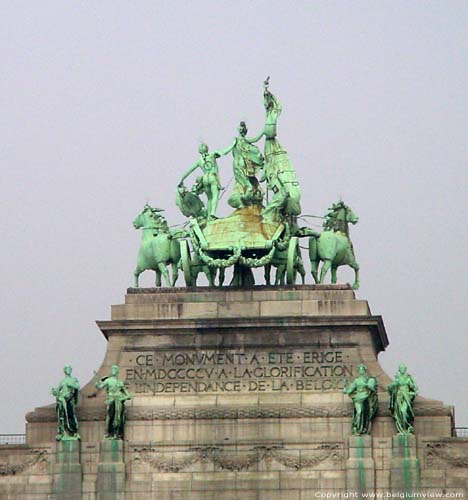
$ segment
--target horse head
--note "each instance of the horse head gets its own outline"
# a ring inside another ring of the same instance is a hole
[[[162,227],[162,221],[166,221],[163,217],[158,214],[164,210],[157,208],[152,207],[146,203],[141,213],[134,219],[133,224],[134,228],[137,229],[143,228],[144,229],[157,229]]]
[[[332,205],[325,216],[324,227],[331,230],[340,231],[347,233],[347,223],[355,224],[359,221],[359,217],[353,212],[354,211],[341,200]]]
[[[359,218],[353,211],[350,207],[346,206],[346,221],[354,225],[359,221]]]

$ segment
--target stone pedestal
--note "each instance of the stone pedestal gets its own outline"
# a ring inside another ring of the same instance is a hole
[[[53,466],[53,494],[52,496],[53,500],[81,500],[82,496],[82,468],[80,460],[80,440],[65,440],[57,442],[56,447],[55,463]]]
[[[346,463],[346,487],[351,492],[356,492],[360,494],[365,493],[373,492],[375,488],[375,464],[373,459],[372,440],[371,436],[351,436],[348,441],[349,454],[349,458]]]
[[[392,442],[391,474],[390,472],[392,490],[396,492],[413,493],[419,492],[420,462],[417,456],[416,438],[412,435],[398,435],[393,437]]]
[[[288,287],[255,287],[251,289],[128,289],[124,304],[113,306],[111,320],[97,322],[109,345],[97,377],[109,376],[111,366],[116,363],[133,399],[127,402],[125,441],[102,441],[106,414],[105,391],[97,392],[93,381],[83,388],[77,412],[82,440],[83,494],[87,500],[110,498],[176,500],[316,500],[318,493],[373,492],[404,491],[408,471],[413,471],[423,448],[444,457],[439,446],[416,448],[410,437],[407,447],[391,437],[396,433],[388,407],[387,384],[391,381],[376,359],[388,342],[382,318],[372,314],[366,300],[358,300],[350,286],[311,285]],[[351,437],[352,400],[341,392],[347,380],[354,379],[358,364],[367,364],[369,374],[379,379],[379,409],[372,425],[372,436]],[[453,421],[452,410],[441,402],[418,397],[415,402],[415,427],[417,439],[450,439]],[[56,429],[56,415],[52,404],[28,414],[27,447],[43,447],[54,440]],[[458,440],[443,452],[462,454],[465,445]],[[448,484],[461,484],[459,474],[452,474]],[[434,472],[429,469],[424,479],[428,485]],[[416,484],[410,474],[409,486]]]
[[[125,475],[124,452],[123,453],[124,446],[122,440],[105,440],[100,443],[99,460],[97,471],[96,494],[97,500],[125,500]]]

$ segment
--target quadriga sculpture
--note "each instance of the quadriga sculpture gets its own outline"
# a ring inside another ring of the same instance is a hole
[[[139,288],[139,277],[142,272],[146,270],[153,270],[156,274],[156,286],[161,287],[161,274],[164,278],[167,286],[175,286],[178,276],[178,267],[180,259],[180,247],[179,242],[174,235],[170,231],[166,219],[159,214],[162,210],[150,206],[146,204],[142,212],[133,220],[133,225],[135,229],[142,229],[142,239],[137,261],[137,266],[134,273],[134,286]],[[172,281],[170,278],[167,266],[172,265]]]
[[[360,218],[342,201],[331,206],[325,217],[324,230],[318,237],[312,236],[309,240],[309,255],[311,263],[311,269],[312,275],[316,283],[323,284],[327,273],[331,268],[331,283],[335,284],[337,280],[337,267],[344,265],[349,265],[355,272],[354,289],[359,289],[359,266],[355,258],[352,242],[349,237],[349,232],[348,223],[356,224]],[[319,261],[323,261],[319,277],[318,273]]]

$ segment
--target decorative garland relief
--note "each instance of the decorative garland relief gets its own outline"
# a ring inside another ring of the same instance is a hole
[[[343,456],[340,445],[336,443],[319,445],[313,454],[306,456],[296,456],[283,451],[283,446],[257,446],[244,453],[227,453],[220,448],[215,446],[193,447],[188,450],[189,456],[176,460],[171,457],[166,457],[153,448],[133,448],[136,453],[133,459],[134,463],[147,464],[161,472],[179,472],[199,462],[210,462],[222,470],[238,472],[247,470],[262,461],[275,461],[288,468],[298,470],[314,467],[329,458],[335,462],[341,462]]]

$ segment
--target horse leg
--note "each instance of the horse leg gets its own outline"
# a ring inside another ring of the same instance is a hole
[[[302,259],[303,258],[299,258],[297,264],[297,270],[298,272],[301,276],[302,283],[304,286],[305,282],[305,278],[306,274]]]
[[[319,283],[318,266],[319,268],[319,260],[313,260],[315,261],[311,261],[311,273],[316,284]]]
[[[157,270],[156,268],[155,273],[155,283],[156,287],[161,287],[161,273],[158,268]]]
[[[277,268],[276,272],[275,281],[275,285],[278,285],[283,286],[285,283],[286,266],[284,264],[280,264]]]
[[[178,278],[178,263],[173,262],[171,266],[172,268],[172,279],[171,286],[174,288]]]
[[[166,264],[162,262],[161,262],[157,264],[159,270],[163,276],[167,286],[170,287],[171,285],[169,274]]]
[[[300,270],[299,268],[299,273],[301,276],[301,280],[303,286],[305,283],[305,279],[306,275],[305,270],[303,267]]]
[[[360,284],[359,281],[359,268],[360,270],[359,264],[355,261],[353,261],[353,262],[349,264],[352,269],[354,269],[355,273],[355,278],[354,283],[352,287],[355,290],[359,289]]]
[[[266,285],[271,285],[271,264],[266,264],[264,267],[264,277]]]
[[[336,284],[337,280],[337,266],[333,266],[332,264],[331,271],[331,282],[332,284]]]
[[[325,261],[324,259],[323,265],[321,269],[320,278],[320,284],[323,284],[324,282],[325,277],[332,264],[332,263],[331,259],[326,259]]]
[[[220,267],[218,273],[218,286],[222,287],[225,279],[225,269],[224,267]]]
[[[316,284],[319,283],[319,279],[318,270],[320,259],[318,254],[317,241],[316,237],[309,237],[309,258],[311,265],[311,273]]]
[[[209,282],[209,286],[212,287],[216,286],[215,285],[216,268],[212,268],[208,266],[206,266],[206,270],[205,273]]]
[[[139,275],[144,271],[137,267],[134,272],[134,286],[135,288],[139,288]]]

